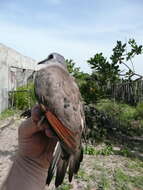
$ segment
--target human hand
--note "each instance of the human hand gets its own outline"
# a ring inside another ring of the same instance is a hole
[[[44,168],[48,168],[49,166],[50,160],[51,162],[53,152],[57,142],[57,139],[51,131],[47,121],[45,121],[40,125],[38,125],[39,122],[43,114],[41,111],[39,106],[37,104],[32,110],[31,117],[22,123],[19,128],[18,134],[19,150],[19,154],[22,156],[27,157],[33,160],[37,163],[42,167]]]
[[[57,142],[57,139],[52,132],[49,127],[48,122],[45,122],[40,125],[38,125],[39,121],[40,121],[43,114],[40,109],[40,108],[37,104],[32,110],[31,118],[30,118],[26,120],[20,125],[18,133],[18,144],[19,148],[17,156],[16,156],[13,164],[8,174],[6,179],[0,188],[2,190],[13,190],[17,189],[26,190],[40,190],[44,189],[46,181],[47,175],[47,171],[49,167],[51,159],[52,159],[53,152]]]

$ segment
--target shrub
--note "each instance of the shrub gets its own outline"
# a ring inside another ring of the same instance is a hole
[[[109,116],[116,117],[118,116],[120,112],[120,108],[118,104],[113,100],[105,99],[101,99],[96,105],[96,107],[98,110],[108,114]]]
[[[142,120],[143,118],[143,102],[140,103],[139,102],[136,108],[137,112],[137,117],[141,118]]]
[[[138,115],[141,117],[142,109],[141,110],[141,105],[138,105],[138,109],[137,111],[136,107],[127,105],[127,104],[116,102],[113,100],[105,99],[101,99],[97,104],[92,106],[86,113],[86,120],[88,128],[87,139],[90,140],[91,144],[93,141],[101,140],[105,139],[108,135],[111,136],[115,134],[113,133],[123,133],[127,135],[133,136],[134,135],[142,134],[143,119],[140,119]]]
[[[101,111],[102,111],[108,115],[121,122],[121,123],[123,122],[127,124],[128,122],[132,122],[131,121],[136,119],[137,115],[137,111],[135,107],[127,105],[128,104],[119,103],[115,102],[112,100],[104,99],[97,103],[96,108]]]
[[[16,91],[11,95],[11,99],[13,99],[13,103],[14,107],[16,107],[18,109],[22,110],[27,109],[33,106],[36,102],[36,100],[34,92],[34,87],[33,83],[30,83],[30,84],[20,87],[18,87]]]

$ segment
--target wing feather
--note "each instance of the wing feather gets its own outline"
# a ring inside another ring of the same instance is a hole
[[[64,142],[65,146],[67,146],[67,148],[65,149],[67,149],[69,153],[74,153],[76,149],[76,145],[75,134],[69,129],[64,126],[63,125],[60,121],[60,120],[57,119],[56,116],[49,111],[48,110],[45,114],[49,122],[56,133],[60,139]]]

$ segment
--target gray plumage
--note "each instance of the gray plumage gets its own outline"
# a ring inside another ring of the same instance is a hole
[[[63,181],[67,169],[69,166],[69,181],[71,181],[73,176],[78,170],[83,157],[83,153],[81,143],[82,132],[83,132],[85,121],[83,107],[81,101],[81,97],[79,89],[73,77],[69,73],[66,66],[64,57],[56,53],[54,53],[49,55],[47,59],[39,63],[40,65],[44,64],[44,67],[38,70],[35,77],[35,92],[38,102],[43,105],[46,109],[51,111],[62,123],[67,128],[74,132],[75,136],[76,146],[75,154],[71,154],[67,148],[64,144],[64,142],[60,141],[60,148],[58,147],[56,151],[48,173],[47,183],[49,184],[53,175],[56,169],[56,177],[55,184],[57,188]]]

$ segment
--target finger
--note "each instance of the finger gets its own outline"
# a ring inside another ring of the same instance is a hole
[[[54,138],[58,140],[58,138],[54,131],[51,130],[49,126],[48,128],[46,125],[44,132],[45,130],[45,135],[50,138]]]
[[[46,124],[47,123],[42,124],[39,128],[35,122],[33,122],[32,118],[30,118],[26,120],[20,125],[18,132],[19,132],[19,137],[22,138],[28,138],[35,134],[36,133],[45,129],[45,127],[48,127],[48,123]]]
[[[33,107],[32,110],[31,114],[32,120],[36,123],[38,123],[41,119],[41,118],[44,114],[41,110],[39,105],[37,105]]]

